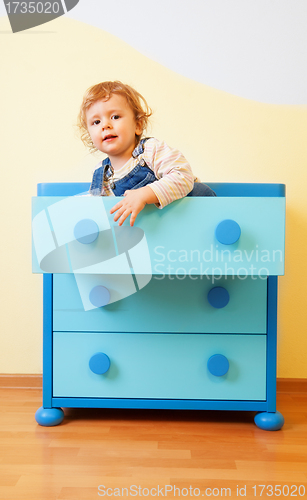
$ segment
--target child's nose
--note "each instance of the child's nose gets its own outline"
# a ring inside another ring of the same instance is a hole
[[[103,118],[101,124],[102,122],[102,129],[105,130],[106,128],[110,128],[111,123],[109,119],[107,118]]]

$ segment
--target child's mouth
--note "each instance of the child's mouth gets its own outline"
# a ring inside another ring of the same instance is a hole
[[[103,142],[107,141],[107,142],[112,140],[113,139],[114,139],[118,136],[110,135],[106,135],[108,136],[104,137]]]

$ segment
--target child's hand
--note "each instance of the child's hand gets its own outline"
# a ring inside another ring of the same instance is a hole
[[[158,199],[153,191],[150,187],[146,186],[145,187],[133,190],[127,190],[124,194],[124,198],[113,207],[110,211],[111,214],[117,212],[114,218],[114,222],[115,221],[119,220],[119,226],[121,226],[128,216],[131,215],[130,220],[130,226],[133,226],[137,216],[140,211],[144,208],[146,204],[159,203]]]

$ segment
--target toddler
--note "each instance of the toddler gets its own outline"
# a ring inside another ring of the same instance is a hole
[[[110,213],[115,213],[114,220],[119,222],[121,226],[130,214],[130,225],[133,226],[137,215],[147,204],[154,204],[158,207],[162,208],[175,200],[188,196],[215,196],[214,192],[206,185],[201,183],[193,174],[190,166],[185,158],[178,150],[170,148],[166,143],[150,137],[141,138],[146,129],[151,112],[145,100],[135,89],[118,81],[106,81],[90,87],[85,93],[78,118],[78,125],[80,129],[82,142],[94,151],[98,150],[106,154],[107,158],[98,164],[94,172],[90,190],[90,195],[115,196],[124,196],[112,209]]]

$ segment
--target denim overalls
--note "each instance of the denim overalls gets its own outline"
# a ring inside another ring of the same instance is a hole
[[[115,196],[123,196],[125,191],[128,190],[140,188],[149,184],[157,180],[152,170],[147,165],[144,159],[140,159],[140,161],[132,171],[122,178],[112,183],[112,180],[110,186]],[[113,171],[111,165],[110,159],[106,158],[102,163],[102,166],[98,168],[94,171],[92,182],[89,191],[89,193],[96,196],[100,196],[102,192],[104,181],[108,181],[112,176]],[[205,184],[196,182],[193,189],[187,196],[216,196],[215,192]],[[132,153],[132,157],[136,158],[144,152],[144,143],[150,138],[144,138],[139,143]]]

